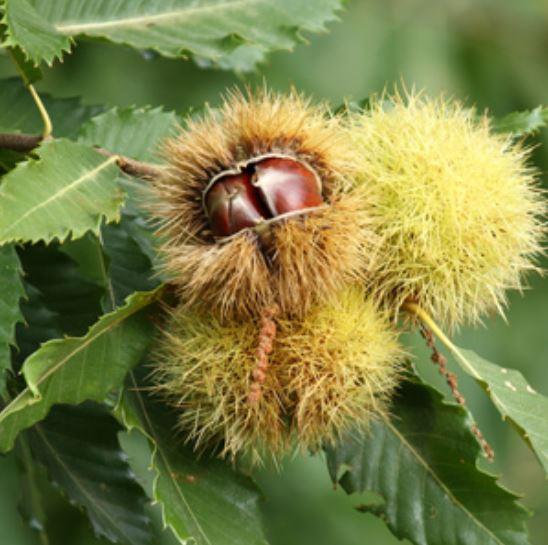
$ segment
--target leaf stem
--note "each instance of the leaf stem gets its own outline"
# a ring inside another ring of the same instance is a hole
[[[434,343],[433,334],[454,354],[458,357],[460,356],[459,350],[450,340],[427,312],[415,303],[407,302],[401,307],[407,312],[416,316],[422,322],[421,333],[432,353],[431,361],[438,366],[440,374],[444,377],[457,403],[466,408],[466,401],[458,388],[457,376],[447,369],[447,360],[437,349]],[[478,441],[486,457],[489,461],[493,461],[494,457],[494,452],[492,448],[485,438],[478,425],[473,418],[471,429],[472,432]]]
[[[28,84],[27,87],[38,109],[43,122],[42,140],[46,140],[50,139],[52,134],[53,128],[50,116],[45,106],[35,88],[32,84]]]

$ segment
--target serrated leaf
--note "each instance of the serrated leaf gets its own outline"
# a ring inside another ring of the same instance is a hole
[[[105,537],[115,543],[124,543],[128,545],[144,545],[150,543],[152,539],[149,520],[144,511],[146,495],[134,479],[125,456],[118,443],[117,434],[121,427],[106,410],[91,403],[78,406],[62,405],[55,407],[44,421],[36,425],[26,433],[35,458],[47,468],[50,478],[68,497],[71,503],[85,509],[97,536]]]
[[[342,6],[340,0],[199,0],[158,0],[154,2],[136,2],[132,0],[120,0],[116,2],[105,2],[98,0],[29,0],[42,20],[44,28],[39,28],[37,39],[30,32],[22,32],[19,27],[9,33],[17,35],[17,42],[32,55],[38,55],[45,38],[52,40],[50,34],[53,27],[57,36],[65,39],[81,35],[108,39],[114,42],[127,44],[139,49],[150,49],[169,57],[182,57],[188,52],[218,62],[226,55],[230,55],[242,42],[267,51],[292,48],[301,38],[302,31],[317,32],[324,31],[326,23],[335,19],[334,12]],[[15,10],[11,5],[11,19],[7,18],[8,25],[12,24],[16,13],[18,19],[31,17],[26,7]],[[58,47],[46,49],[43,57],[47,60],[60,53],[66,42],[54,43]]]
[[[20,164],[5,177],[0,188],[0,244],[12,241],[49,242],[56,238],[62,241],[70,235],[75,239],[89,230],[97,233],[103,218],[107,221],[118,220],[123,198],[123,193],[117,182],[118,171],[115,157],[104,157],[85,145],[61,139],[44,143],[37,151],[39,157]]]
[[[159,297],[159,292],[137,293],[128,299],[126,305],[100,318],[83,337],[57,339],[45,343],[24,362],[22,371],[27,385],[0,413],[0,452],[11,450],[14,441],[20,431],[29,427],[45,417],[53,405],[62,403],[77,404],[87,400],[102,402],[109,392],[121,385],[127,372],[140,361],[149,343],[152,333],[152,327],[142,310]]]
[[[15,325],[23,320],[23,316],[20,309],[20,300],[25,297],[25,293],[21,278],[21,268],[15,249],[12,245],[7,245],[0,248],[0,395],[4,392],[5,384],[5,371],[10,368],[10,345],[15,345]]]
[[[43,60],[50,66],[56,58],[61,58],[64,52],[70,50],[71,38],[59,32],[35,9],[36,6],[28,0],[5,0],[3,22],[7,29],[7,35],[4,45],[15,46],[20,46],[29,58],[36,66]]]
[[[482,358],[472,351],[463,349],[451,344],[451,353],[464,371],[473,377],[488,394],[503,418],[511,421],[535,454],[543,467],[546,474],[548,474],[548,398],[539,393],[531,387],[519,371],[500,367]]]
[[[0,132],[18,132],[38,134],[42,131],[43,123],[35,104],[20,78],[9,78],[0,80]],[[53,98],[46,93],[41,93],[41,98],[49,114],[54,126],[54,133],[56,137],[73,137],[84,122],[101,111],[103,107],[82,105],[78,98]]]
[[[529,110],[518,112],[514,112],[499,119],[493,119],[492,124],[494,130],[498,132],[509,133],[516,137],[526,136],[535,133],[540,129],[547,126],[548,122],[548,107],[539,106],[533,110]]]
[[[175,424],[171,415],[145,395],[131,373],[130,380],[117,409],[117,414],[128,429],[136,429],[149,439],[152,452],[151,466],[155,473],[153,488],[153,499],[161,505],[165,525],[169,526],[183,544],[192,539],[196,545],[267,545],[261,525],[261,516],[259,508],[259,493],[250,479],[238,473],[220,460],[203,456],[200,460],[190,446],[184,444],[176,438]]]
[[[138,159],[142,161],[159,161],[158,145],[164,138],[173,135],[177,127],[177,118],[174,112],[167,112],[160,108],[133,108],[114,108],[91,119],[83,126],[78,138],[80,142],[93,146],[101,146],[112,152]]]
[[[174,134],[178,125],[177,116],[172,112],[166,112],[159,108],[152,109],[146,108],[116,108],[97,116],[84,125],[79,136],[79,141],[87,144],[100,146],[122,155],[146,161],[159,161],[159,147],[164,139]],[[112,254],[117,253],[120,258],[120,236],[124,236],[129,246],[125,251],[127,255],[139,249],[131,245],[137,244],[140,250],[134,255],[135,264],[129,263],[125,266],[125,274],[129,273],[128,288],[139,285],[130,279],[135,276],[136,270],[151,275],[151,271],[145,271],[146,266],[143,259],[138,257],[137,253],[144,253],[152,263],[157,257],[151,225],[147,222],[141,204],[146,196],[146,183],[133,178],[122,177],[120,182],[126,191],[127,197],[122,213],[122,219],[119,227],[108,225],[104,227],[103,232],[108,256],[113,260],[114,271],[120,269],[121,260]],[[117,249],[109,241],[116,243],[118,239]],[[124,282],[124,278],[120,275],[117,279]]]
[[[42,74],[41,70],[28,60],[22,50],[18,47],[8,48],[7,49],[23,81],[26,86],[31,85],[42,78]]]
[[[347,493],[373,491],[383,498],[384,504],[360,506],[361,510],[370,511],[383,519],[394,534],[401,539],[408,539],[417,545],[529,545],[524,523],[528,513],[515,501],[517,497],[497,484],[495,477],[478,469],[477,460],[480,448],[470,429],[471,422],[468,414],[461,406],[445,404],[440,394],[430,387],[407,382],[403,386],[392,408],[392,417],[380,419],[372,424],[370,433],[355,433],[348,436],[336,447],[327,449],[328,468],[333,481],[340,484]]]

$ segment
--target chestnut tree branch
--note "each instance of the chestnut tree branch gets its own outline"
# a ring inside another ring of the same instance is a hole
[[[162,175],[163,167],[159,165],[139,161],[120,155],[114,153],[100,147],[95,147],[97,152],[107,157],[116,157],[116,163],[120,169],[128,175],[149,180],[156,179]],[[23,153],[29,153],[39,145],[43,139],[41,135],[36,135],[13,133],[0,133],[0,149],[7,149]]]

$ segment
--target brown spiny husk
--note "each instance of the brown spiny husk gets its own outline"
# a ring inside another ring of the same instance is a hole
[[[261,394],[256,403],[250,403],[249,396],[256,360],[259,325],[256,321],[222,323],[210,313],[187,310],[183,305],[175,309],[162,335],[155,353],[157,390],[180,410],[179,425],[197,449],[207,445],[222,444],[222,454],[232,457],[245,453],[254,463],[267,458],[275,460],[292,448],[315,449],[324,441],[332,441],[352,425],[365,426],[375,417],[383,413],[401,372],[399,362],[402,356],[395,331],[371,302],[365,300],[362,289],[350,288],[341,292],[334,303],[315,305],[303,319],[282,319],[277,321],[277,330],[264,379],[261,384]]]
[[[165,177],[153,184],[152,214],[158,223],[158,233],[162,241],[163,269],[188,305],[203,304],[222,319],[255,317],[263,307],[277,302],[285,314],[303,316],[313,302],[325,300],[347,283],[361,277],[374,253],[374,240],[368,219],[368,199],[359,188],[345,194],[351,185],[357,163],[352,147],[348,146],[339,120],[329,115],[326,106],[313,106],[297,93],[284,96],[263,91],[255,94],[231,93],[218,111],[208,110],[201,119],[190,121],[180,135],[166,144],[165,155],[169,165]],[[305,215],[288,218],[272,223],[266,236],[261,237],[251,229],[223,239],[215,239],[210,231],[202,205],[202,193],[213,176],[239,163],[267,153],[287,154],[311,166],[321,177],[325,206]]]

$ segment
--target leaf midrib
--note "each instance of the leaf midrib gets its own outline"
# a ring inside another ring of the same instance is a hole
[[[127,318],[135,313],[138,309],[128,314],[123,314],[111,322],[105,327],[102,328],[95,334],[78,346],[37,379],[35,383],[38,388],[51,374],[55,372],[68,361],[73,358],[75,354],[88,347],[90,343],[94,341],[107,332],[109,332]],[[12,407],[16,405],[20,400],[30,393],[32,394],[30,389],[27,385],[0,413],[0,424],[4,419],[5,417],[13,412]],[[55,343],[64,342],[64,339],[55,339],[49,343]],[[79,338],[73,338],[73,340],[77,340]]]
[[[425,469],[437,483],[454,505],[461,509],[466,514],[467,514],[474,523],[483,530],[500,545],[506,545],[487,527],[479,520],[456,498],[452,492],[431,468],[420,454],[414,447],[386,417],[384,421],[386,425],[391,431]]]
[[[71,35],[107,29],[127,27],[146,27],[149,25],[166,21],[173,24],[192,17],[206,12],[223,10],[227,11],[237,6],[256,4],[261,4],[264,0],[231,0],[216,4],[212,4],[196,7],[191,7],[160,13],[116,19],[99,21],[91,21],[84,23],[76,24],[63,23],[54,25],[54,27],[60,34]]]
[[[194,521],[199,531],[208,545],[213,545],[197,519],[185,496],[177,482],[171,477],[174,473],[168,459],[161,448],[157,437],[154,431],[154,427],[149,416],[133,372],[129,372],[129,376],[133,386],[134,394],[137,398],[140,408],[148,428],[145,432],[154,443],[152,448],[153,452],[153,458],[155,454],[160,456],[168,471],[167,473],[173,483],[178,495],[187,508],[188,512]],[[158,469],[155,476],[154,488],[156,488],[159,475]],[[164,515],[165,517],[165,506],[163,506]],[[156,495],[156,490],[153,491]]]
[[[86,172],[68,185],[63,187],[45,200],[34,206],[28,210],[23,214],[6,229],[2,233],[2,237],[4,238],[15,229],[15,227],[27,218],[51,203],[61,198],[66,194],[72,191],[88,179],[92,179],[111,164],[117,161],[117,156],[112,156],[92,169]]]

